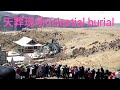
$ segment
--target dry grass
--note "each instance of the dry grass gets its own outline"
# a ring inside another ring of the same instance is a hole
[[[72,47],[76,47],[74,48],[80,47],[84,47],[89,48],[93,46],[93,45],[97,45],[97,43],[93,43],[97,41],[100,42],[109,41],[120,38],[120,27],[99,27],[95,28],[73,28],[46,28],[32,31],[23,33],[24,32],[17,32],[13,34],[13,33],[4,34],[0,33],[0,43],[2,46],[4,48],[8,50],[15,49],[16,47],[17,46],[13,43],[11,42],[19,39],[23,36],[27,36],[33,39],[34,39],[40,43],[45,43],[45,42],[50,40],[53,38],[54,38],[56,32],[58,33],[57,38],[63,46],[64,44],[67,48],[65,51],[66,54],[70,55],[73,49],[70,48]],[[78,57],[75,59],[68,59],[59,61],[55,60],[55,63],[58,63],[72,65],[83,65],[87,67],[89,66],[90,67],[96,68],[100,67],[100,64],[105,68],[107,69],[114,70],[120,69],[120,51],[116,51],[110,50],[111,51],[106,51],[104,52],[91,55],[88,57]]]

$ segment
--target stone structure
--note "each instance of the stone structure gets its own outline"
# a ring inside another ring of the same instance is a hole
[[[0,64],[8,63],[7,62],[7,55],[6,51],[1,49],[1,45],[0,47]]]

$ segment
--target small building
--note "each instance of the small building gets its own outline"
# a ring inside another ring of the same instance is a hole
[[[20,54],[14,51],[10,51],[8,52],[7,61],[10,62],[23,62],[25,57],[20,55]]]
[[[25,57],[23,56],[9,56],[8,58],[7,56],[7,61],[10,62],[14,61],[15,62],[23,62]]]
[[[7,54],[8,52],[8,57],[9,57],[12,56],[10,57],[15,56],[20,56],[20,54],[14,51],[8,51]]]
[[[22,53],[34,53],[34,51],[43,47],[43,45],[36,42],[30,38],[26,37],[22,37],[21,39],[17,41],[12,41],[15,43],[19,46],[18,49],[19,52]]]

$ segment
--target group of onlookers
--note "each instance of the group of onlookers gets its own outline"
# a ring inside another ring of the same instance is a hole
[[[119,71],[115,72],[112,72],[108,70],[103,70],[105,69],[101,67],[100,69],[94,70],[96,69],[86,68],[82,66],[80,67],[76,66],[70,67],[66,65],[52,65],[45,64],[41,65],[37,65],[27,66],[16,67],[16,75],[20,77],[16,79],[29,79],[44,78],[54,77],[66,79],[119,79],[120,77],[120,73]]]

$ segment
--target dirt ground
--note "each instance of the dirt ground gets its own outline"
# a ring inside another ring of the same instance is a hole
[[[52,38],[57,38],[61,44],[63,46],[67,48],[64,52],[67,54],[71,54],[72,50],[74,50],[70,48],[73,47],[77,48],[81,47],[85,47],[88,48],[93,46],[91,44],[91,46],[89,45],[96,41],[102,42],[106,41],[108,42],[112,40],[119,39],[120,39],[120,27],[97,27],[93,28],[45,28],[31,31],[25,32],[7,33],[0,33],[0,39],[1,37],[0,44],[5,48],[9,50],[11,49],[15,49],[16,46],[12,41],[20,39],[23,36],[27,36],[33,39],[34,39],[40,43],[42,43],[51,40]],[[81,56],[74,59],[69,59],[62,61],[64,60],[59,61],[55,60],[57,61],[54,63],[62,64],[66,64],[71,66],[74,65],[82,66],[82,65],[86,67],[99,68],[100,66],[100,65],[107,69],[113,70],[117,70],[120,69],[120,51],[109,50],[107,51],[101,52],[91,55],[88,57],[81,57]],[[57,33],[56,37],[55,37],[55,33]]]

